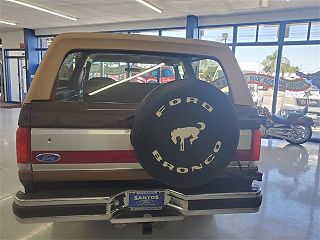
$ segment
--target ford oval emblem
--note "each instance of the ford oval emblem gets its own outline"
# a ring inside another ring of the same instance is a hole
[[[36,158],[38,161],[47,162],[55,162],[60,160],[61,158],[62,157],[58,154],[54,153],[41,153],[36,156]]]

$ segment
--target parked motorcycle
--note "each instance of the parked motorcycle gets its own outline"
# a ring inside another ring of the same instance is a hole
[[[292,144],[302,144],[306,142],[311,138],[312,134],[312,129],[311,127],[315,124],[312,118],[306,116],[308,111],[308,107],[306,107],[302,110],[289,113],[285,115],[277,115],[271,114],[269,110],[265,107],[261,107],[257,106],[258,113],[264,120],[260,127],[262,133],[262,137],[269,138],[278,138],[283,139]]]

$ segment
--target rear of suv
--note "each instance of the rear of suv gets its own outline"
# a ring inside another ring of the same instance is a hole
[[[261,176],[255,163],[259,160],[261,135],[259,129],[259,119],[241,71],[230,49],[222,44],[204,41],[133,35],[89,33],[71,33],[57,36],[52,43],[38,69],[20,113],[16,142],[19,178],[26,191],[17,192],[12,209],[20,222],[32,222],[90,220],[107,220],[113,223],[148,223],[162,221],[182,220],[185,216],[224,213],[238,213],[257,212],[261,204],[261,189],[253,181],[261,181]],[[145,80],[152,75],[152,81]]]

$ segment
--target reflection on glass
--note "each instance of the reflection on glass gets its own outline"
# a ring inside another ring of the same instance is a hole
[[[217,28],[208,28],[200,29],[200,39],[205,40],[220,42],[227,43],[232,43],[233,39],[233,27],[221,27]]]
[[[184,29],[177,29],[175,30],[163,30],[162,32],[162,36],[175,37],[182,38],[186,38],[186,30]]]
[[[257,26],[255,25],[251,25],[247,26],[242,26],[238,27],[237,40],[237,42],[255,42],[256,40],[256,34]]]
[[[261,25],[259,25],[258,40],[260,42],[273,42],[278,41],[278,33],[279,25],[263,24]]]
[[[286,24],[285,39],[285,41],[303,41],[307,40],[308,27],[308,23],[296,23],[292,24]]]

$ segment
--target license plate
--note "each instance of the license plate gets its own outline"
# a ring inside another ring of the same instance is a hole
[[[164,192],[158,191],[138,191],[136,192],[129,192],[128,197],[129,198],[128,205],[132,210],[152,210],[161,209],[164,205]]]

